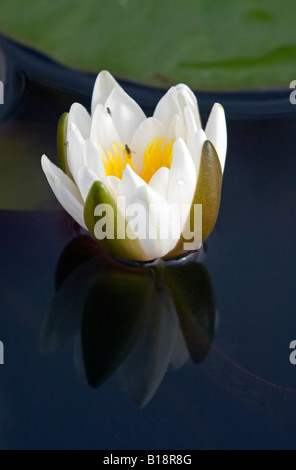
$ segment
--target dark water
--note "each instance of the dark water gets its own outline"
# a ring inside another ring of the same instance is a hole
[[[0,282],[1,286],[0,338],[4,346],[4,364],[0,366],[0,447],[4,449],[274,449],[294,449],[296,445],[296,367],[289,362],[289,343],[296,338],[295,281],[296,196],[295,181],[296,168],[295,143],[296,108],[289,103],[289,91],[230,95],[201,94],[201,113],[206,116],[212,103],[218,100],[224,105],[228,116],[229,146],[223,186],[222,203],[217,226],[207,241],[204,254],[182,265],[167,267],[160,271],[122,266],[101,252],[81,233],[51,196],[40,168],[40,155],[44,152],[54,159],[56,123],[59,115],[77,100],[88,106],[94,77],[66,70],[29,51],[18,48],[1,38],[1,43],[7,55],[5,78],[5,103],[0,106],[0,162],[1,196],[0,240],[1,244]],[[127,89],[149,113],[160,96],[150,90],[126,83]],[[132,402],[139,403],[145,395],[149,403],[140,409]],[[128,390],[121,391],[118,375]],[[181,366],[176,369],[167,366],[171,363]]]

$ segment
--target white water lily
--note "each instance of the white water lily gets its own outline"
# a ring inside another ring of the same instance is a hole
[[[121,87],[108,71],[101,71],[96,80],[91,103],[91,117],[83,106],[78,103],[73,104],[68,114],[61,116],[58,132],[58,148],[60,168],[54,165],[46,156],[42,156],[42,167],[50,185],[58,200],[68,213],[83,227],[96,236],[95,226],[98,219],[96,209],[101,203],[112,207],[112,224],[116,229],[114,238],[105,238],[98,241],[114,255],[126,260],[147,261],[160,257],[173,258],[184,253],[184,234],[192,224],[195,204],[202,204],[202,240],[207,237],[215,225],[219,209],[222,179],[226,153],[227,137],[224,111],[222,105],[214,104],[205,129],[202,129],[197,102],[194,93],[184,84],[171,87],[158,103],[152,117],[147,118],[141,108]],[[137,204],[143,207],[147,216],[150,237],[139,237],[129,223],[130,219],[121,202],[123,198],[126,207]],[[169,224],[177,236],[160,237],[161,224]],[[199,248],[199,242],[193,249]],[[157,213],[152,212],[156,206]]]

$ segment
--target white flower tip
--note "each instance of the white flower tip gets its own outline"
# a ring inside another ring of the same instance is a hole
[[[175,141],[173,145],[173,153],[178,150],[181,151],[187,152],[188,150],[187,146],[183,138],[182,137],[178,137]]]
[[[44,154],[43,154],[41,158],[41,166],[44,173],[46,177],[54,192],[55,194],[54,188],[59,177],[62,172],[59,167],[52,163],[48,157]]]
[[[92,114],[99,103],[104,105],[107,99],[111,92],[115,87],[119,87],[119,85],[110,72],[106,70],[102,70],[98,75],[95,82],[93,90],[91,109],[92,107]]]
[[[220,160],[222,172],[224,171],[225,161],[226,157],[227,141],[227,134],[226,121],[225,114],[223,106],[219,103],[215,103],[212,108],[205,130],[206,135],[208,140],[213,144],[217,152],[218,156]]]
[[[218,117],[219,115],[219,119],[222,120],[222,117],[226,122],[225,117],[225,113],[224,108],[221,104],[216,102],[212,107],[212,109],[210,115],[212,114],[212,113],[217,115]]]
[[[110,72],[104,69],[100,72],[99,72],[98,76],[100,76],[104,78],[110,78],[110,76],[112,80],[113,78],[113,77]]]
[[[79,103],[77,102],[73,102],[75,103],[72,103],[71,107],[70,105],[69,113],[71,113],[71,114],[75,112],[75,110],[79,109],[83,106]]]
[[[136,187],[141,186],[146,184],[141,177],[137,174],[129,164],[128,163],[123,171],[123,173],[122,180],[127,178],[128,176],[128,181],[130,182],[132,181],[135,186]]]
[[[197,130],[196,134],[195,134],[200,141],[202,141],[203,144],[205,142],[203,141],[207,140],[207,137],[205,131],[202,129],[198,129],[200,130]]]
[[[125,169],[128,173],[133,173],[134,175],[134,172],[131,167],[130,164],[127,163]]]
[[[187,91],[191,89],[187,86],[187,85],[183,83],[178,83],[180,84],[175,85],[175,88],[178,90],[183,91],[181,90],[185,90]]]
[[[117,83],[116,81],[110,72],[106,70],[102,70],[98,75],[96,79],[95,86],[109,86],[111,89],[118,84]]]
[[[50,164],[50,160],[48,158],[44,153],[41,158],[41,166],[44,172],[46,172],[46,170],[49,164]]]

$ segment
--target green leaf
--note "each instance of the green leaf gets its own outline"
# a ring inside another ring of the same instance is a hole
[[[101,240],[98,240],[103,247],[113,255],[125,260],[142,261],[148,260],[147,256],[143,250],[138,239],[129,239],[127,232],[127,221],[118,208],[116,203],[112,196],[106,187],[102,182],[98,181],[93,183],[86,200],[84,210],[84,217],[87,228],[96,237],[96,224],[100,218],[95,216],[95,210],[97,206],[103,205],[107,205],[109,209],[105,216],[106,224],[106,229],[111,228],[112,233],[110,235],[114,238],[107,237]],[[121,230],[122,239],[118,237],[118,231]]]
[[[273,87],[278,86],[287,87],[291,80],[296,77],[296,44],[294,11],[295,5],[294,0],[287,0],[283,3],[276,0],[245,1],[213,0],[73,0],[28,0],[24,3],[19,0],[1,1],[0,31],[5,34],[46,53],[57,60],[71,66],[89,71],[109,70],[116,76],[166,88],[174,83],[184,82],[197,90],[211,90]]]

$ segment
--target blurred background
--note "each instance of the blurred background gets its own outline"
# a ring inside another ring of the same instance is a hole
[[[0,0],[0,32],[14,39],[45,53],[60,62],[79,69],[96,72],[105,68],[118,77],[159,87],[166,87],[178,82],[184,82],[197,90],[232,90],[274,87],[287,87],[296,76],[295,4],[292,0],[193,0],[28,0],[24,3],[19,0]]]

